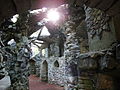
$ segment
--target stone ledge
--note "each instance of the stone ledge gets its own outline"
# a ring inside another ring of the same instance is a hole
[[[93,69],[91,70],[95,69],[94,70],[99,68],[100,70],[107,69],[112,69],[116,67],[119,67],[117,60],[116,60],[114,55],[112,51],[113,50],[101,50],[103,51],[90,52],[82,54],[80,54],[78,61],[78,67],[81,69],[86,70],[90,70]]]

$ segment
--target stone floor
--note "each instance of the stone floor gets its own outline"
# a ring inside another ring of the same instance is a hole
[[[55,85],[50,84],[43,82],[41,82],[39,78],[34,75],[31,75],[29,78],[29,90],[64,90],[63,87],[62,87]]]

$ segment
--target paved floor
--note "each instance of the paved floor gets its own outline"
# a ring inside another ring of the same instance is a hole
[[[29,78],[29,90],[64,90],[63,87],[62,87],[55,85],[50,84],[43,82],[41,82],[39,78],[34,75],[31,75]]]

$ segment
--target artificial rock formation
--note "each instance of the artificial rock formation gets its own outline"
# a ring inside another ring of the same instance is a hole
[[[34,74],[41,78],[41,81],[50,83],[51,84],[55,84],[60,86],[64,86],[66,81],[65,68],[65,63],[64,59],[65,61],[64,57],[52,57],[54,56],[47,58],[49,57],[43,57],[35,58],[38,57],[39,54],[34,57],[35,62],[34,66],[30,64],[31,70],[29,71],[33,70],[32,73],[29,74],[33,74],[33,72],[35,73]],[[30,62],[31,64],[31,61]],[[33,62],[32,63],[33,65]],[[33,69],[34,67],[34,70]]]
[[[52,84],[56,84],[62,86],[64,86],[66,79],[64,78],[65,76],[65,72],[64,74],[65,68],[64,57],[51,57],[49,58],[42,58],[42,60],[40,64],[40,76],[43,81],[46,79],[44,78],[47,78],[47,82]]]
[[[115,30],[113,24],[112,19],[109,17],[103,12],[99,10],[86,7],[85,9],[86,21],[88,29],[87,31],[88,33],[88,43],[90,52],[82,54],[80,54],[78,62],[78,69],[80,78],[77,80],[81,83],[79,85],[80,89],[91,90],[99,90],[103,89],[108,90],[116,90],[118,86],[114,86],[114,85],[116,82],[116,81],[120,82],[115,78],[119,78],[118,76],[114,76],[113,72],[115,72],[119,73],[119,70],[115,68],[117,68],[119,67],[118,62],[116,59],[115,55],[116,49],[115,51],[116,43]]]
[[[29,76],[28,67],[28,61],[30,57],[31,52],[30,50],[28,37],[27,39],[26,35],[27,37],[27,32],[28,26],[26,24],[28,19],[27,15],[28,17],[28,15],[27,11],[26,13],[21,14],[16,25],[18,27],[16,28],[22,31],[19,35],[18,33],[18,41],[16,41],[16,45],[14,47],[13,45],[13,50],[17,51],[15,52],[17,59],[16,57],[14,62],[13,60],[13,66],[11,66],[11,71],[12,69],[11,73],[12,72],[10,75],[11,75],[12,86],[11,84],[11,90],[13,89],[20,90],[28,90],[28,74]],[[14,70],[12,70],[14,68],[16,69]]]
[[[28,71],[28,61],[30,57],[31,51],[30,52],[29,41],[27,37],[26,38],[27,34],[26,33],[27,27],[26,22],[27,24],[27,13],[23,13],[25,14],[21,14],[17,23],[13,23],[9,20],[3,23],[1,27],[1,53],[3,58],[2,62],[5,64],[1,67],[6,69],[3,69],[7,72],[10,77],[11,83],[11,85],[9,89],[12,90],[28,90],[28,79],[27,79],[29,74]],[[20,32],[21,31],[23,32]]]
[[[69,14],[65,24],[64,36],[66,36],[65,46],[63,48],[64,40],[56,41],[56,36],[53,40],[48,37],[41,37],[38,39],[45,41],[46,45],[48,45],[47,50],[46,48],[47,54],[44,55],[48,58],[41,58],[39,62],[34,66],[37,70],[35,70],[37,75],[41,77],[41,80],[56,84],[63,86],[66,84],[65,90],[119,90],[120,76],[119,77],[120,71],[119,61],[120,59],[120,45],[116,43],[115,31],[116,29],[116,33],[119,32],[119,23],[117,23],[119,20],[119,15],[114,17],[115,23],[115,27],[111,16],[116,15],[119,11],[119,4],[120,0],[105,0],[107,1],[101,0],[69,0],[74,3],[67,5],[69,6],[68,11],[70,12],[65,14]],[[9,0],[5,1],[1,0],[0,2],[4,5],[3,2],[9,2],[8,6],[1,7],[1,14],[0,21],[1,19],[0,36],[0,79],[2,79],[7,73],[11,78],[11,85],[10,90],[28,90],[28,61],[31,53],[29,47],[28,33],[31,33],[29,28],[27,24],[28,22],[28,13],[22,13],[29,9],[33,5],[27,0],[23,0],[20,2],[20,0]],[[4,18],[7,18],[17,13],[20,13],[20,17],[18,20],[17,24],[12,24],[12,29],[10,23],[12,22],[2,23]],[[83,22],[87,25],[87,30],[85,29],[88,34],[88,45],[83,41],[87,39],[85,35],[82,39],[80,34],[84,31],[79,30],[78,26],[81,26]],[[15,39],[15,43],[8,45],[7,44],[11,39]],[[79,6],[83,5],[85,2],[85,8]],[[23,7],[21,9],[22,4],[20,4],[24,1]],[[51,30],[52,34],[57,32]],[[63,36],[55,35],[60,38]],[[117,39],[119,38],[119,34],[117,34]],[[33,30],[35,25],[33,23]],[[42,45],[45,49],[45,45]],[[62,57],[64,51],[64,57]],[[96,8],[89,8],[94,7]],[[86,15],[86,20],[85,18]],[[88,49],[89,46],[89,51]]]
[[[71,7],[70,10],[72,11],[68,12],[72,15],[68,16],[68,19],[65,24],[66,29],[65,30],[66,37],[65,48],[64,56],[65,58],[65,66],[66,64],[65,72],[67,79],[66,83],[67,87],[66,85],[66,90],[68,90],[77,89],[78,87],[77,88],[78,78],[77,63],[78,57],[80,54],[80,49],[79,44],[78,40],[79,41],[76,35],[77,35],[76,29],[83,19],[84,21],[85,16],[84,18],[84,11],[82,7],[76,8],[78,7]],[[78,14],[77,13],[78,11],[82,11]]]
[[[96,9],[93,9],[89,7],[87,7],[85,8],[86,16],[86,21],[88,29],[87,32],[88,32],[89,48],[90,51],[102,50],[106,49],[111,48],[114,43],[116,42],[115,31],[112,19],[104,12],[100,10]]]

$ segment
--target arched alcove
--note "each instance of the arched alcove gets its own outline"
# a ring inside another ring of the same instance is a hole
[[[59,62],[56,60],[54,63],[54,67],[59,67]]]
[[[31,59],[29,61],[29,67],[30,73],[31,75],[36,73],[35,60]]]
[[[48,80],[48,64],[46,60],[42,63],[41,72],[41,80],[47,82]]]

